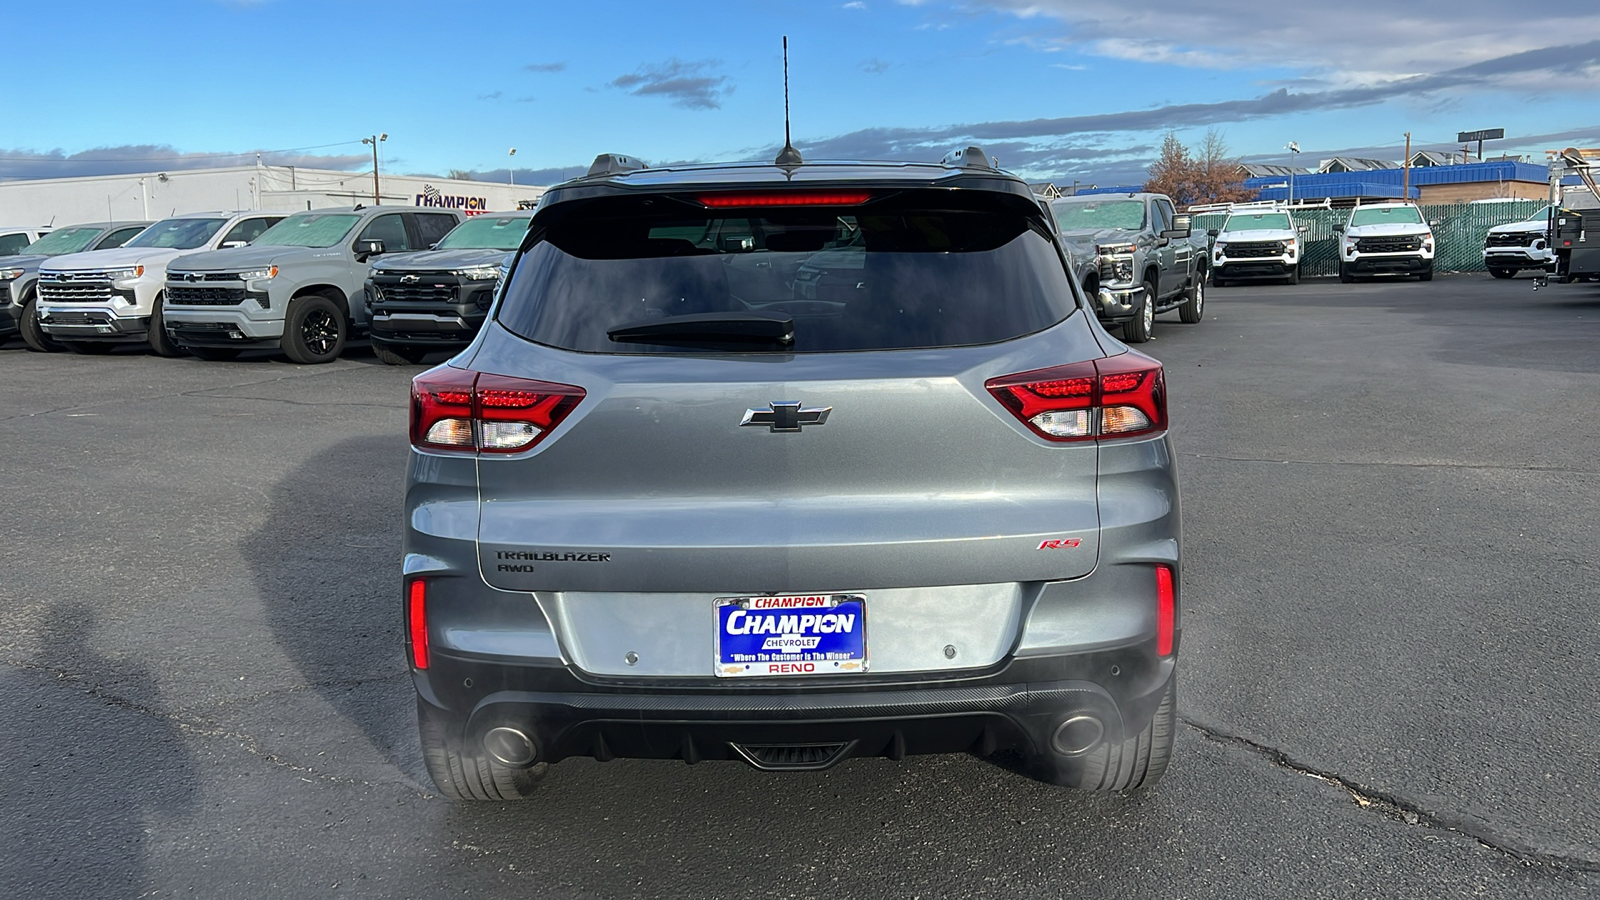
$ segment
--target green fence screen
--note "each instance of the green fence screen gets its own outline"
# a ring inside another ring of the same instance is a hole
[[[1463,272],[1484,271],[1481,252],[1488,229],[1498,225],[1526,220],[1545,205],[1542,201],[1516,200],[1504,202],[1424,205],[1420,207],[1435,236],[1435,270],[1439,272]],[[1350,209],[1302,209],[1293,211],[1304,245],[1300,270],[1304,276],[1325,276],[1338,274],[1338,253],[1333,226],[1347,220]],[[1227,215],[1220,211],[1194,215],[1192,228],[1201,231],[1220,227]]]

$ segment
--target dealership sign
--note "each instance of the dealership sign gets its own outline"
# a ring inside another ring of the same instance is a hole
[[[469,216],[485,213],[489,210],[487,198],[458,195],[446,195],[432,185],[424,185],[423,192],[415,195],[415,206],[461,210]]]

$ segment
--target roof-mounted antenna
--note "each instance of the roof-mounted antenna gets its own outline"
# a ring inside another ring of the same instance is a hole
[[[785,34],[783,41],[784,98],[785,104],[785,144],[775,160],[775,164],[779,166],[798,166],[804,163],[800,153],[792,144],[790,133],[790,114],[787,45],[787,38]]]

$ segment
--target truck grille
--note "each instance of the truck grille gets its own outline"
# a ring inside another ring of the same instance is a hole
[[[1515,247],[1519,248],[1530,246],[1536,241],[1544,238],[1544,234],[1537,232],[1527,232],[1523,233],[1508,233],[1488,234],[1486,241],[1486,247]]]
[[[108,302],[112,297],[111,284],[107,281],[82,281],[75,279],[61,283],[45,275],[38,282],[40,299],[46,302],[65,303]]]
[[[213,306],[236,305],[245,300],[246,294],[244,288],[202,287],[181,286],[169,281],[165,294],[166,305],[187,306]]]
[[[9,284],[0,283],[0,306],[9,305],[11,301],[11,296]]]
[[[1226,244],[1224,252],[1227,258],[1260,258],[1281,256],[1284,252],[1283,242],[1275,241],[1264,241],[1262,242],[1252,242],[1230,243]]]
[[[1420,237],[1412,236],[1359,238],[1357,242],[1356,251],[1363,253],[1388,253],[1415,252],[1421,249],[1422,242]]]
[[[384,301],[403,302],[426,302],[448,304],[455,302],[457,287],[449,285],[384,283],[375,281],[376,286],[381,290]]]

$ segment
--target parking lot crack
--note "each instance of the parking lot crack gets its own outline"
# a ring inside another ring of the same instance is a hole
[[[1526,865],[1542,865],[1554,868],[1587,872],[1600,872],[1600,859],[1552,852],[1538,848],[1515,836],[1502,833],[1491,824],[1469,816],[1427,808],[1423,802],[1394,792],[1366,785],[1340,774],[1311,765],[1294,757],[1286,751],[1260,742],[1215,724],[1185,714],[1179,720],[1209,740],[1228,746],[1247,750],[1264,758],[1277,767],[1336,786],[1346,791],[1360,808],[1371,810],[1409,826],[1451,832],[1471,839],[1487,848]]]
[[[245,752],[270,765],[296,774],[304,780],[365,787],[399,787],[419,797],[428,798],[435,796],[401,779],[382,781],[334,775],[314,768],[296,763],[263,749],[255,737],[247,733],[230,729],[194,713],[166,711],[134,701],[87,680],[85,674],[71,671],[55,666],[11,660],[0,660],[0,665],[43,674],[64,685],[70,685],[81,692],[114,707],[166,723],[183,733],[235,743]]]
[[[1337,460],[1312,460],[1238,456],[1215,454],[1193,454],[1193,458],[1221,461],[1286,465],[1420,469],[1454,469],[1596,475],[1600,475],[1600,471],[1561,466],[1517,465],[1459,462],[1404,462]]]
[[[76,404],[0,417],[1,422],[46,416],[62,413],[95,409],[107,406],[122,406],[132,403],[155,401],[180,397],[216,397],[220,399],[236,399],[274,401],[276,398],[218,396],[209,392],[235,390],[277,383],[293,379],[331,376],[361,370],[357,368],[338,367],[318,371],[300,372],[235,384],[206,387],[140,397],[117,398],[92,403]],[[370,404],[348,403],[312,404],[303,405],[380,406],[384,408],[393,408],[405,404]],[[282,400],[277,402],[293,403],[297,401]]]

